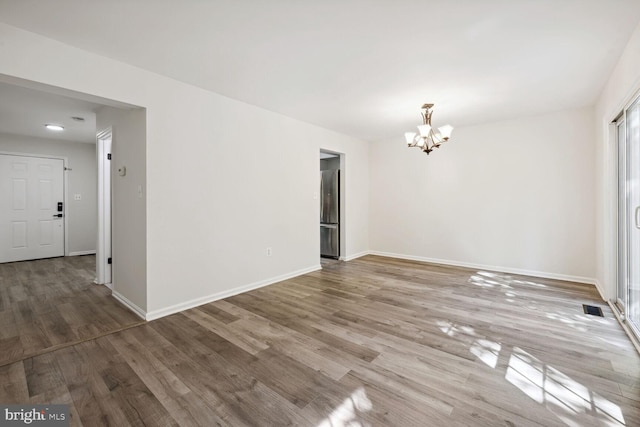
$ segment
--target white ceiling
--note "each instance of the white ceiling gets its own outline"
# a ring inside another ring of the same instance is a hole
[[[449,122],[455,127],[594,104],[631,34],[640,21],[640,0],[305,0],[139,0],[102,2],[82,0],[0,0],[0,21],[56,39],[66,43],[178,79],[248,103],[367,140],[402,139],[402,133],[420,122],[419,109],[424,102],[435,102],[434,126]]]
[[[0,133],[23,135],[60,140],[91,143],[95,143],[96,129],[96,122],[95,113],[101,104],[80,100],[0,82]],[[62,125],[65,129],[59,132],[46,129],[44,125],[48,123]],[[75,121],[72,117],[84,117],[84,122]]]

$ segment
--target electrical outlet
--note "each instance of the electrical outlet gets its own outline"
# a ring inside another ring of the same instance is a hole
[[[74,200],[76,201],[80,201],[82,198],[81,194],[76,193],[75,195],[74,193]]]
[[[266,250],[266,255],[268,256],[272,256],[272,249],[271,247],[267,247]]]

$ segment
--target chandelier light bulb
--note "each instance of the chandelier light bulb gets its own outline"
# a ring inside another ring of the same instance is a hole
[[[419,128],[420,136],[424,138],[427,137],[428,137],[430,130],[431,132],[431,127],[429,124],[425,124],[423,125],[417,126],[418,130]]]
[[[446,125],[439,128],[438,129],[442,137],[445,141],[449,139],[452,133],[453,129],[453,127],[449,125]]]
[[[416,133],[414,132],[406,132],[405,135],[406,142],[409,146],[410,145],[415,142],[414,141],[416,136]]]

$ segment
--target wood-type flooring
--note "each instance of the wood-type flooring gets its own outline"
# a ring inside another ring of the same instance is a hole
[[[0,264],[0,366],[19,360],[109,333],[131,325],[143,323],[140,318],[111,297],[111,292],[107,287],[94,285],[95,271],[95,255],[64,257],[21,262],[5,263]]]
[[[368,256],[345,263],[333,263],[318,271],[11,364],[0,367],[0,403],[69,403],[72,425],[153,426],[404,426],[640,426],[640,357],[593,286],[581,284]],[[583,314],[582,303],[602,306],[605,318]]]

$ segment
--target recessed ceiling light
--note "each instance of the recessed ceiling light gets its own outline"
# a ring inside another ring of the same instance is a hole
[[[50,130],[57,131],[63,131],[64,129],[64,127],[60,125],[52,124],[45,124],[45,127]]]

